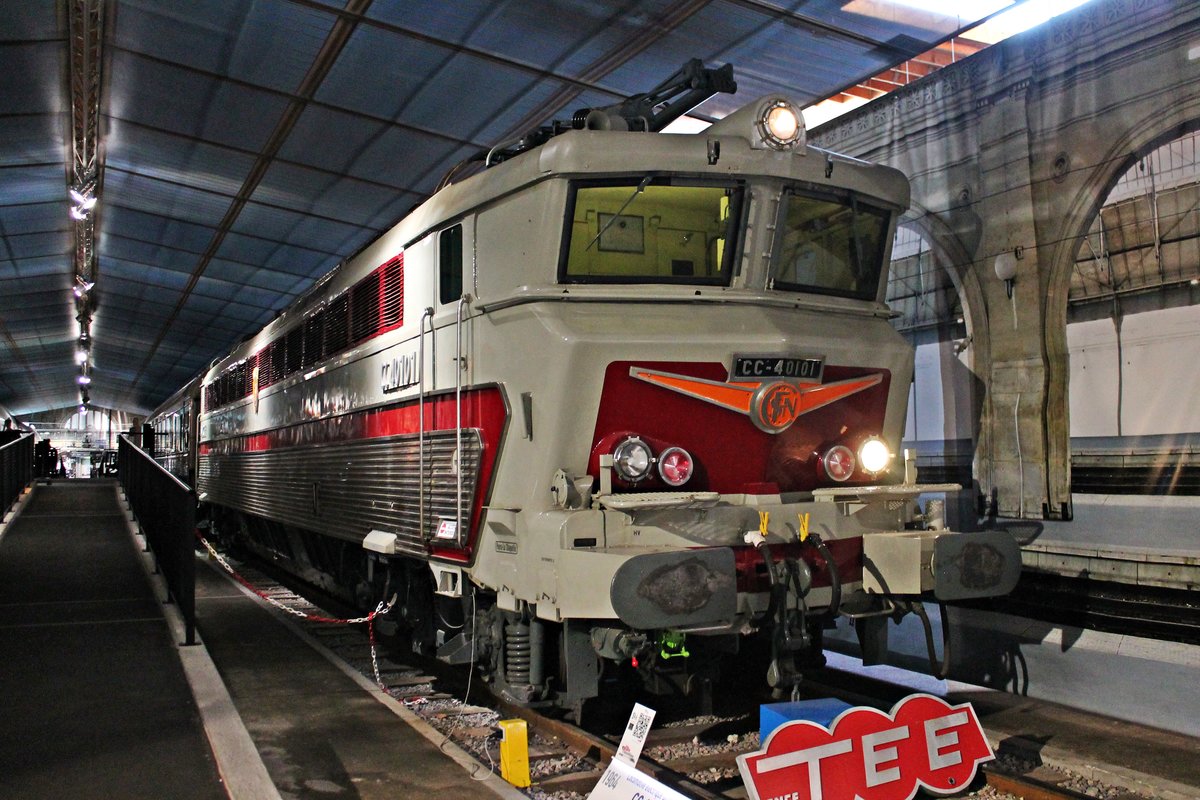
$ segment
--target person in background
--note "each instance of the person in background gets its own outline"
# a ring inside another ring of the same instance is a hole
[[[20,437],[20,431],[15,429],[13,423],[13,419],[5,419],[3,429],[0,433],[0,446],[2,446],[16,440]]]

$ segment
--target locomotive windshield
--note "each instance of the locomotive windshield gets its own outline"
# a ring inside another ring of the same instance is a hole
[[[711,285],[729,285],[740,215],[742,188],[738,185],[705,183],[647,176],[638,180],[573,183],[564,239],[566,243],[559,276],[562,282],[585,283],[661,283]]]
[[[890,221],[889,212],[860,203],[855,197],[843,198],[806,194],[790,190],[784,193],[782,217],[772,278],[774,289],[812,292],[873,300],[877,294]]]

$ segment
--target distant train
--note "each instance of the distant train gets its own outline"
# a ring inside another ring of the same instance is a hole
[[[576,708],[598,693],[605,665],[643,676],[650,685],[695,688],[753,636],[770,648],[767,682],[786,693],[800,681],[800,663],[821,654],[823,627],[835,613],[852,616],[868,640],[886,635],[886,623],[928,599],[947,600],[1007,594],[1019,575],[1019,550],[1005,532],[954,533],[944,530],[936,501],[919,508],[918,496],[955,487],[916,485],[912,460],[897,455],[913,366],[912,351],[890,327],[883,292],[896,220],[908,204],[908,181],[897,171],[807,146],[798,104],[775,94],[751,103],[695,136],[656,132],[715,91],[734,90],[730,67],[710,71],[694,61],[654,91],[605,109],[590,109],[479,157],[487,169],[445,187],[154,413],[161,458],[194,485],[219,534],[366,608],[396,594],[391,620],[420,649],[452,662],[475,664],[509,698]]]

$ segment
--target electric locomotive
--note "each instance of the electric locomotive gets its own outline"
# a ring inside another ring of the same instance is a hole
[[[483,170],[445,186],[204,374],[198,388],[196,488],[219,534],[366,608],[396,597],[384,623],[420,650],[476,667],[512,700],[577,708],[599,692],[603,670],[617,666],[655,686],[704,687],[749,635],[770,647],[767,681],[785,693],[799,682],[805,658],[819,658],[823,625],[836,613],[856,618],[868,647],[893,619],[928,599],[947,600],[1004,594],[1015,585],[1021,559],[1006,533],[946,531],[935,502],[919,506],[921,495],[958,487],[917,485],[913,460],[897,454],[913,367],[912,350],[893,330],[883,301],[891,241],[910,190],[901,172],[807,146],[798,104],[782,94],[756,100],[695,135],[660,134],[662,126],[716,91],[733,90],[732,72],[691,63],[652,92],[554,124],[479,155]]]

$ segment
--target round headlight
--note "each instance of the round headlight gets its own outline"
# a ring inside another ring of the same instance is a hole
[[[800,113],[791,103],[781,99],[768,104],[761,113],[758,125],[759,131],[765,143],[776,149],[789,149],[798,141],[803,130],[803,125]]]
[[[663,481],[671,486],[680,486],[688,481],[694,472],[694,461],[688,452],[678,447],[670,447],[663,451],[658,460],[658,472]]]
[[[613,454],[614,460],[613,467],[619,478],[627,482],[634,483],[642,480],[649,474],[653,460],[653,455],[648,445],[638,437],[634,436],[626,439],[616,446]]]
[[[830,479],[840,482],[845,481],[851,477],[855,468],[855,458],[853,452],[847,447],[843,445],[836,445],[826,452],[821,460],[824,470]]]
[[[891,462],[892,454],[886,443],[879,437],[870,437],[860,446],[858,454],[859,462],[863,470],[872,474],[877,474],[886,470]]]

